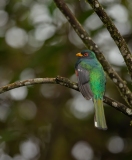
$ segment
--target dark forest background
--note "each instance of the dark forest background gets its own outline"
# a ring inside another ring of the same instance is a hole
[[[79,92],[54,84],[43,84],[26,87],[23,87],[9,91],[0,95],[0,160],[89,160],[132,160],[132,129],[129,118],[120,112],[105,104],[104,103],[108,130],[106,131],[99,130],[94,127],[94,110],[92,101],[86,101]],[[55,77],[59,75],[66,77],[76,82],[76,77],[74,73],[74,66],[77,58],[75,54],[85,48],[84,44],[76,34],[60,11],[52,0],[0,0],[0,86],[17,81],[31,78],[48,77]],[[110,35],[100,20],[89,5],[83,0],[67,0],[66,2],[79,21],[90,35],[99,48],[106,55],[104,55],[118,73],[127,83],[132,91],[131,80],[122,57]],[[127,0],[99,0],[125,39],[130,49],[132,49],[132,2]],[[125,104],[120,94],[111,80],[107,76],[106,95],[115,99]]]

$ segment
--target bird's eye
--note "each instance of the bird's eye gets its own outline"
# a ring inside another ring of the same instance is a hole
[[[88,53],[84,53],[84,56],[88,56]]]

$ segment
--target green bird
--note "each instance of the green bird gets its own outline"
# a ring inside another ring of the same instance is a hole
[[[95,110],[95,120],[94,118],[95,123],[95,127],[99,128],[100,129],[106,130],[107,128],[104,111],[103,104],[103,97],[105,90],[106,79],[105,74],[103,68],[97,59],[94,53],[90,50],[84,50],[80,53],[78,53],[75,55],[79,58],[78,59],[75,65],[75,72],[77,76],[78,82],[78,86],[80,91],[84,97],[88,100],[92,99],[94,104]]]

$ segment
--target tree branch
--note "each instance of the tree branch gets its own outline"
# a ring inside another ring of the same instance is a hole
[[[117,87],[119,89],[120,93],[125,100],[131,108],[132,102],[132,94],[128,87],[127,86],[117,73],[115,72],[111,66],[107,61],[103,55],[99,50],[97,45],[93,42],[91,38],[88,34],[83,28],[79,22],[77,20],[68,7],[63,0],[54,0],[57,6],[67,19],[75,31],[82,40],[85,45],[89,48],[95,52],[98,59],[102,65],[104,69],[107,73],[111,79]]]
[[[68,79],[64,77],[57,76],[56,78],[40,78],[30,79],[22,81],[18,81],[4,86],[0,88],[0,94],[1,94],[7,91],[17,88],[24,86],[26,86],[38,84],[58,84],[62,86],[69,87],[67,88],[73,89],[77,91],[79,91],[78,84],[74,82],[73,82]],[[104,96],[104,102],[109,105],[116,109],[117,110],[123,113],[129,117],[132,118],[132,109],[129,108],[123,104],[118,102],[118,101],[115,100],[108,97]]]
[[[56,82],[56,78],[37,78],[33,79],[30,79],[22,81],[15,82],[4,86],[0,88],[0,94],[10,90],[13,89],[24,86],[32,85],[37,84],[49,83],[54,84]]]
[[[129,73],[130,73],[132,79],[132,56],[130,51],[124,39],[121,35],[116,27],[113,23],[109,16],[107,14],[104,9],[98,1],[99,0],[87,0],[87,1],[91,6],[97,14],[107,28],[111,36],[115,42],[119,49],[121,53],[124,58],[125,61],[128,68]]]

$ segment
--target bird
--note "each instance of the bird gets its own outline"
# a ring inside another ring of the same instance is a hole
[[[88,50],[84,50],[79,53],[78,53],[75,55],[79,58],[78,59],[75,65],[75,72],[77,77],[79,90],[81,92],[85,99],[89,100],[92,99],[94,104],[95,111],[94,122],[95,127],[99,129],[106,130],[107,128],[103,104],[103,96],[105,91],[106,79],[105,73],[102,66],[98,60],[97,59],[94,52],[90,50],[86,49]]]

